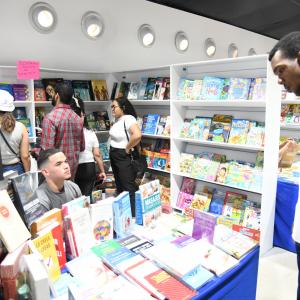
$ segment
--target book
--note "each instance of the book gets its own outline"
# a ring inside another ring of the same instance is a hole
[[[118,82],[114,82],[113,85],[112,92],[111,93],[110,100],[114,100],[116,97],[116,93],[118,85]]]
[[[55,98],[55,88],[57,83],[59,83],[63,82],[63,78],[45,78],[41,80],[44,87],[46,94],[46,101],[55,101],[54,96]]]
[[[201,95],[202,99],[207,100],[216,100],[220,99],[221,93],[223,88],[224,80],[223,78],[214,77],[208,76],[204,76],[202,86]]]
[[[27,117],[26,107],[16,107],[14,111],[13,112],[13,116],[14,116],[16,120],[22,119],[26,119]]]
[[[30,293],[33,300],[45,299],[45,300],[49,299],[50,300],[50,291],[48,279],[48,275],[46,270],[42,263],[39,259],[35,254],[32,254],[28,255],[23,255],[22,259],[23,263],[25,266],[25,268],[30,289]]]
[[[124,237],[124,236],[128,235],[132,225],[132,215],[130,199],[129,192],[125,191],[116,196],[113,202],[114,227],[115,232],[116,232],[118,238]]]
[[[158,114],[147,114],[145,119],[143,122],[142,133],[149,134],[156,134],[157,130],[158,122],[159,124],[160,115]]]
[[[130,86],[130,82],[126,82],[122,81],[120,84],[120,85],[117,97],[123,97],[127,98],[128,96]]]
[[[149,76],[147,83],[144,95],[144,100],[152,100],[155,88],[156,80],[156,78],[150,77]]]
[[[139,81],[137,82],[131,82],[130,84],[128,96],[128,100],[137,100],[138,98],[138,94],[140,86],[140,82]]]
[[[196,79],[195,81],[194,79],[193,86],[191,94],[191,100],[200,100],[201,98],[201,93],[203,81],[202,79]]]
[[[251,228],[256,230],[260,230],[260,214],[261,216],[260,210],[259,208],[252,206],[247,206],[245,209],[243,216],[242,223],[241,225],[245,226],[243,227]]]
[[[226,100],[228,99],[228,95],[230,84],[230,78],[224,78],[223,86],[221,92],[220,96],[220,100]]]
[[[211,124],[208,140],[214,141],[217,142],[227,142],[231,128],[232,116],[230,115],[221,115],[215,114],[213,117]]]
[[[79,98],[84,101],[87,101],[94,100],[91,86],[91,81],[87,80],[72,80],[72,86],[74,94],[74,97]]]
[[[110,128],[110,122],[109,117],[107,111],[97,111],[99,112],[94,112],[94,118],[96,122],[96,130],[102,131],[109,130]]]
[[[194,210],[194,219],[193,232],[192,237],[196,239],[204,239],[208,241],[208,242],[212,244],[213,243],[214,233],[215,228],[217,221],[217,216],[207,212],[199,210]]]
[[[260,122],[250,121],[249,126],[249,131],[247,135],[247,139],[246,144],[248,145],[261,146],[265,145],[264,144],[265,126],[263,122]]]
[[[27,84],[12,84],[13,94],[14,100],[17,101],[25,101],[29,99],[29,92]]]
[[[221,163],[220,162],[216,176],[215,181],[221,183],[225,183],[225,182],[228,172],[229,163],[225,162]]]
[[[33,138],[34,136],[33,128],[31,124],[31,120],[28,118],[21,118],[17,120],[19,121],[19,122],[23,124],[26,128],[28,133],[29,138]]]
[[[62,213],[63,217],[65,217],[75,212],[80,208],[85,208],[89,207],[90,201],[89,197],[84,196],[80,196],[80,197],[74,199],[62,205]]]
[[[162,87],[163,83],[163,77],[157,77],[155,83],[155,84],[152,100],[159,100]]]
[[[97,255],[97,257],[101,257],[100,258],[108,254],[113,252],[118,249],[122,247],[120,243],[118,241],[114,240],[108,240],[101,243],[102,244],[95,245],[91,247],[91,251]]]
[[[220,190],[216,190],[213,192],[212,199],[210,205],[209,213],[210,212],[216,214],[221,215],[222,213],[224,202],[226,196],[226,192]]]
[[[180,190],[181,191],[185,193],[192,194],[194,194],[196,185],[196,180],[191,178],[185,177],[184,176]]]
[[[193,154],[185,153],[181,153],[180,156],[179,170],[182,174],[183,173],[187,175],[190,175],[192,171],[192,168],[194,160],[194,156]]]
[[[228,191],[226,193],[222,214],[222,215],[241,220],[245,207],[244,207],[247,196],[239,193]]]
[[[155,134],[158,135],[163,135],[167,121],[167,117],[169,116],[160,116],[159,121],[157,125],[157,129]]]
[[[189,137],[189,130],[190,124],[193,119],[187,118],[186,119],[185,117],[184,122],[182,125],[179,136],[183,138],[185,138]]]
[[[179,208],[183,210],[191,205],[194,195],[190,194],[180,191],[178,195],[178,197],[176,205]]]
[[[2,190],[0,193],[0,238],[4,244],[9,253],[15,250],[31,237],[30,233],[26,227],[17,211],[12,202],[6,190]]]
[[[260,231],[252,228],[248,228],[237,224],[233,224],[232,226],[232,230],[239,232],[244,235],[258,242],[260,241]]]
[[[230,133],[228,141],[228,143],[237,144],[246,144],[247,136],[249,129],[249,120],[241,119],[232,119],[232,121]]]
[[[92,191],[91,198],[91,203],[97,203],[97,202],[102,200],[103,196],[102,190],[95,190],[97,191]]]
[[[230,78],[230,85],[228,93],[228,99],[231,100],[247,100],[248,98],[251,81],[251,79],[249,78]]]
[[[265,100],[266,86],[266,78],[262,77],[258,78],[253,78],[251,82],[251,86],[250,88],[249,95],[248,99],[251,100],[261,101]]]
[[[105,101],[109,100],[109,97],[107,89],[106,80],[91,80],[91,85],[93,93],[93,99],[96,101]]]
[[[166,100],[170,99],[170,78],[168,77],[164,77],[163,79],[162,86],[160,90],[159,100]]]
[[[53,282],[58,279],[61,273],[60,271],[60,267],[55,247],[54,239],[51,231],[50,231],[32,240],[32,244],[30,244],[30,248],[35,255],[38,252],[42,257],[48,273],[50,280]],[[33,248],[32,246],[33,243]]]
[[[144,98],[145,93],[148,80],[148,78],[144,78],[146,77],[142,78],[141,78],[139,87],[138,96],[138,100],[143,100]]]

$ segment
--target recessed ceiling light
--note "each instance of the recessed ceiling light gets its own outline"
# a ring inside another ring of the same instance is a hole
[[[211,38],[207,38],[205,41],[204,46],[205,54],[209,57],[213,57],[215,55],[216,51],[216,46],[215,41]]]
[[[57,22],[57,16],[55,11],[53,7],[47,3],[41,2],[39,2],[32,5],[29,11],[29,18],[31,23],[35,30],[36,30],[41,33],[48,33],[52,31],[53,31],[56,26]]]
[[[231,43],[228,48],[228,57],[230,58],[234,58],[238,57],[238,47],[235,45],[237,44]]]
[[[90,11],[86,13],[85,13],[82,18],[81,25],[83,33],[89,38],[94,40],[100,37],[104,30],[104,23],[102,17],[96,12]]]
[[[248,52],[248,55],[251,56],[256,55],[256,52],[254,48],[250,48]]]
[[[154,44],[155,40],[155,35],[154,31],[150,25],[146,24],[143,25],[142,24],[138,30],[138,38],[140,43],[145,47],[150,47]]]
[[[189,46],[189,41],[187,36],[184,32],[180,31],[176,33],[175,38],[175,45],[176,49],[180,52],[186,52]]]

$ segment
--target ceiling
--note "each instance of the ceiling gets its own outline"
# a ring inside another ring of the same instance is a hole
[[[276,39],[280,39],[284,35],[292,31],[300,31],[300,0],[250,0],[246,1],[240,0],[228,0],[224,1],[216,0],[147,0],[153,2],[191,13],[199,15],[235,26],[260,34]]]

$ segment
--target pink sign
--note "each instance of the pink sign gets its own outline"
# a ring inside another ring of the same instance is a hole
[[[17,62],[17,78],[22,80],[32,79],[36,80],[40,79],[40,63],[37,61],[21,61],[21,60]]]

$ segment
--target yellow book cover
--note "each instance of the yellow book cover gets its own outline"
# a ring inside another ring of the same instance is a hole
[[[91,80],[91,83],[94,96],[95,101],[100,100],[102,101],[109,100],[109,97],[107,89],[106,81],[104,80]]]
[[[59,278],[61,273],[58,258],[56,252],[54,241],[51,231],[33,240],[33,243],[37,250],[41,255],[43,258],[44,263],[47,269],[49,277],[51,280],[53,282]]]

